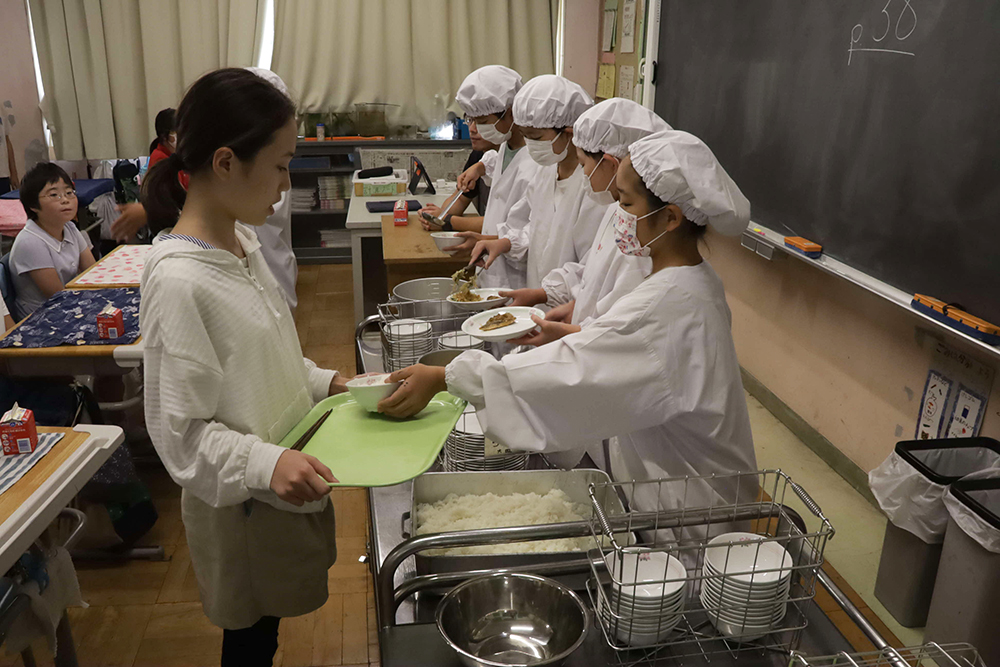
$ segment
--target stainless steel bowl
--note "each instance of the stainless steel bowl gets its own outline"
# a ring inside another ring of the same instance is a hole
[[[551,579],[535,575],[498,573],[469,580],[450,591],[438,604],[436,616],[438,628],[444,639],[459,655],[461,662],[469,667],[485,667],[558,665],[583,643],[588,627],[588,612],[580,598],[569,588]]]
[[[408,301],[443,300],[455,290],[454,282],[449,278],[442,277],[440,278],[424,278],[407,281],[396,286],[393,290],[393,295],[397,300]]]
[[[420,358],[418,363],[430,366],[445,367],[465,350],[439,350],[424,355]]]

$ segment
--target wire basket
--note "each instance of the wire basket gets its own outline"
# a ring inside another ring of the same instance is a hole
[[[929,643],[923,646],[904,648],[896,648],[888,647],[880,651],[850,654],[846,653],[813,658],[809,658],[794,652],[788,667],[985,667],[985,663],[975,648],[967,643],[944,644]]]
[[[597,551],[591,551],[591,577],[587,585],[598,624],[609,646],[616,651],[643,654],[629,657],[631,665],[654,660],[664,651],[675,657],[747,651],[789,653],[797,647],[803,630],[808,624],[802,605],[813,598],[827,540],[835,533],[832,526],[809,495],[781,471],[769,471],[592,485],[590,493],[597,521],[592,524]],[[618,494],[630,509],[624,517],[607,517],[603,510],[607,494]],[[808,530],[797,513],[785,504],[796,496],[813,516]],[[635,536],[634,544],[623,543],[622,534]]]
[[[425,300],[421,301],[395,301],[379,305],[383,365],[384,371],[390,373],[418,363],[421,357],[435,351],[462,351],[470,349],[489,350],[488,344],[461,332],[462,323],[469,317],[470,313],[462,310],[446,300]]]

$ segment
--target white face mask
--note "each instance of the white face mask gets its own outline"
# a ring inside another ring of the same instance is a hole
[[[667,207],[666,205],[642,216],[638,217],[623,210],[619,204],[614,215],[614,230],[616,243],[620,251],[625,255],[637,257],[650,257],[650,245],[666,234],[666,230],[643,246],[637,236],[637,227],[638,221],[651,216]]]
[[[560,132],[555,138],[550,141],[544,140],[534,140],[525,138],[525,140],[529,154],[535,162],[542,166],[549,166],[557,164],[567,157],[569,142],[560,153],[555,153],[553,150],[554,143],[563,135]]]
[[[615,199],[613,195],[610,191],[611,184],[617,172],[617,165],[614,174],[609,181],[607,186],[601,191],[595,191],[592,179],[594,175],[599,167],[605,156],[603,154],[594,169],[588,177],[588,187],[586,191],[587,196],[598,205],[603,206],[607,206],[615,203]]]
[[[495,124],[482,124],[476,123],[477,130],[482,138],[488,142],[499,146],[509,140],[512,135],[512,130],[509,130],[505,133],[499,131],[496,126],[507,112],[506,109]]]

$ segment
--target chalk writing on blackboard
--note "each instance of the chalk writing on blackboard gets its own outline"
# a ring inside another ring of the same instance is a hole
[[[901,0],[887,0],[878,18],[872,21],[870,38],[877,46],[860,46],[865,33],[864,24],[858,23],[852,28],[848,60],[850,66],[855,52],[881,53],[914,56],[914,52],[888,47],[895,44],[891,41],[882,45],[891,32],[897,42],[902,42],[912,35],[917,26],[917,14],[910,0],[902,0],[902,7],[898,8],[894,7],[890,14],[890,6],[894,4],[899,5]]]

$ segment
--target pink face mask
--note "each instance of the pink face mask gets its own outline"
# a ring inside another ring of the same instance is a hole
[[[665,231],[645,245],[642,245],[637,236],[637,225],[639,220],[649,217],[667,207],[666,205],[642,216],[638,217],[623,210],[619,203],[614,214],[614,230],[616,243],[620,251],[625,255],[637,257],[650,257],[650,245],[667,233]]]

